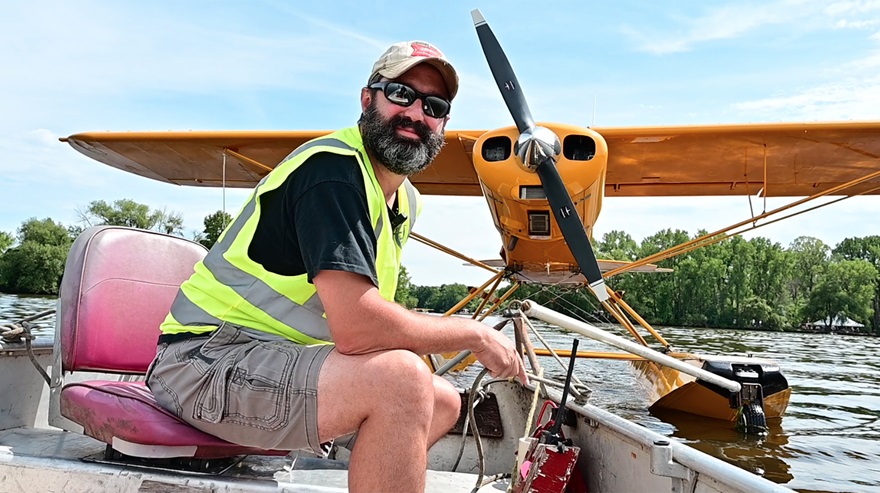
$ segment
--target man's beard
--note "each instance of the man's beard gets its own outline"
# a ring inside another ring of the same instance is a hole
[[[436,135],[424,122],[413,121],[409,118],[399,114],[385,121],[379,113],[375,97],[361,116],[359,123],[365,147],[375,157],[390,171],[395,174],[405,176],[411,176],[421,171],[431,163],[445,144],[445,132]],[[399,136],[397,132],[398,128],[410,129],[420,137],[418,141]]]

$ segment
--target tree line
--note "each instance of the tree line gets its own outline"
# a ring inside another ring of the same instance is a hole
[[[880,236],[848,238],[832,247],[813,237],[801,236],[786,247],[762,237],[747,239],[738,236],[658,262],[658,266],[673,269],[668,273],[625,273],[608,279],[608,283],[651,324],[704,327],[752,328],[783,330],[799,328],[814,321],[849,318],[865,324],[865,330],[880,334]],[[81,225],[67,226],[49,219],[30,218],[22,223],[15,235],[0,231],[0,292],[27,294],[57,294],[69,246],[85,227],[104,224],[127,226],[184,236],[182,215],[124,199],[113,202],[94,201],[78,213]],[[685,231],[664,229],[638,243],[623,231],[612,231],[592,243],[600,258],[633,261],[706,234],[702,230],[692,237]],[[524,285],[510,299],[531,298],[554,309],[581,318],[608,319],[586,289],[558,286]],[[414,286],[404,266],[399,275],[397,301],[408,307],[445,313],[469,293],[467,285]],[[191,239],[211,248],[232,218],[226,212],[218,211],[204,218],[204,230],[191,233]],[[481,301],[475,299],[466,308],[474,310]],[[498,297],[511,288],[509,284],[500,290]]]
[[[880,236],[846,238],[833,248],[816,238],[807,236],[798,237],[787,248],[762,236],[747,240],[739,236],[734,237],[658,262],[657,266],[673,270],[660,273],[625,273],[605,280],[637,312],[652,325],[789,330],[809,328],[813,322],[823,321],[828,327],[848,318],[863,324],[864,328],[849,331],[880,333]],[[584,286],[547,286],[531,284],[522,286],[509,299],[530,299],[576,318],[597,321],[613,321]],[[704,230],[691,237],[686,231],[664,229],[638,243],[624,231],[611,231],[592,243],[599,258],[629,261],[640,259],[704,235]],[[401,303],[444,313],[469,292],[464,284],[445,285],[440,287],[414,286],[405,278],[398,282],[404,293]],[[498,297],[507,292],[508,286],[499,291]]]
[[[163,209],[152,209],[148,206],[128,199],[121,199],[110,203],[100,200],[92,202],[82,210],[76,210],[81,224],[66,226],[49,218],[41,219],[31,218],[24,221],[15,234],[0,231],[0,292],[20,294],[36,294],[57,295],[67,255],[74,240],[84,229],[91,226],[108,225],[124,226],[156,231],[184,237],[182,213],[170,212]],[[191,233],[191,239],[210,248],[217,240],[225,227],[231,220],[231,216],[223,211],[217,211],[204,218],[204,230]]]
[[[652,324],[661,325],[703,327],[752,328],[771,330],[804,329],[819,320],[833,326],[834,320],[850,318],[865,325],[863,332],[880,332],[880,236],[846,238],[833,248],[815,237],[800,236],[785,247],[764,237],[746,239],[736,236],[659,262],[657,266],[673,269],[671,273],[628,273],[613,277],[607,281],[640,314]],[[623,231],[611,231],[593,243],[600,258],[632,261],[703,236],[706,232],[700,231],[692,237],[685,231],[664,229],[638,243]],[[562,293],[560,310],[576,311],[573,306],[582,311],[595,310],[593,300]],[[541,293],[548,299],[560,298],[560,293]]]

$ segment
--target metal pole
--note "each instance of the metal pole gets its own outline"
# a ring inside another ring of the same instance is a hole
[[[648,348],[622,338],[593,326],[558,313],[530,300],[522,302],[522,311],[527,315],[564,328],[637,355],[695,377],[734,392],[739,392],[742,388],[740,383],[719,376]]]

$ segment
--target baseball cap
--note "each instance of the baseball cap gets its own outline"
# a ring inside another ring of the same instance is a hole
[[[424,41],[408,41],[392,44],[374,64],[367,86],[382,77],[395,79],[418,64],[427,63],[437,68],[443,77],[451,100],[457,93],[459,80],[456,71],[442,52],[431,44]]]

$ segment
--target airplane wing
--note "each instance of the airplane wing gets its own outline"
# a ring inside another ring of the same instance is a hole
[[[180,185],[218,187],[251,188],[294,149],[307,141],[331,133],[326,131],[192,131],[148,132],[104,132],[80,133],[61,139],[83,154],[104,164],[148,178]],[[484,131],[446,131],[446,145],[431,167],[411,179],[421,192],[426,194],[482,196],[471,156],[474,142]]]
[[[761,195],[772,196],[808,196],[880,170],[880,122],[836,122],[832,123],[764,124],[592,128],[605,137],[608,147],[608,162],[605,192],[608,197],[634,196]],[[225,183],[228,187],[250,188],[297,146],[330,131],[189,131],[185,132],[108,132],[82,133],[61,139],[82,153],[105,164],[149,178],[181,185],[220,186],[224,183],[223,155],[226,154]],[[446,195],[482,195],[471,157],[475,141],[484,132],[480,130],[449,130],[446,135],[446,145],[434,163],[412,180],[422,193]],[[875,179],[839,193],[844,195],[860,193],[880,186],[880,179]]]
[[[809,196],[880,170],[880,122],[836,122],[832,123],[739,124],[735,125],[592,128],[605,137],[608,147],[608,161],[605,192],[606,197],[639,196],[754,195],[761,191],[762,196]],[[879,177],[834,195],[852,195],[880,186]],[[867,193],[880,193],[876,190]]]

